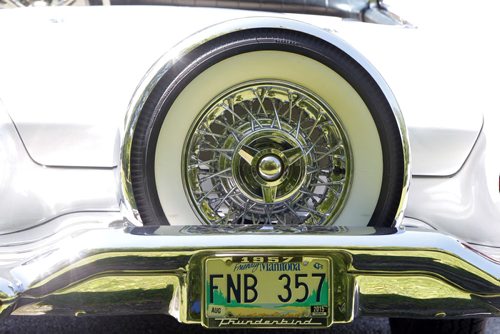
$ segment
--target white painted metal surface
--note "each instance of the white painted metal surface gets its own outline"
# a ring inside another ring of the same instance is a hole
[[[446,232],[452,235],[458,236],[470,242],[490,246],[499,246],[500,226],[500,197],[497,190],[496,194],[488,191],[489,185],[497,185],[498,179],[498,173],[496,178],[487,172],[485,151],[488,143],[484,135],[481,135],[475,148],[462,169],[453,177],[413,177],[405,216],[422,220],[437,230]]]
[[[14,32],[2,36],[0,59],[0,95],[6,110],[14,120],[26,146],[25,150],[8,118],[0,110],[0,152],[9,155],[9,163],[0,165],[0,194],[9,200],[0,203],[2,233],[25,229],[45,222],[59,215],[77,211],[118,210],[116,195],[119,186],[116,167],[119,147],[117,138],[132,94],[147,70],[162,54],[187,36],[216,22],[252,15],[242,11],[178,8],[72,8],[12,10],[0,12],[0,30]],[[448,16],[433,13],[446,13],[446,7],[433,9],[430,16],[420,15],[406,17],[419,28],[410,29],[341,21],[335,18],[288,15],[334,32],[364,54],[377,68],[393,90],[404,113],[412,146],[412,174],[420,177],[414,178],[410,194],[407,216],[471,242],[497,247],[500,233],[500,196],[498,190],[498,176],[500,172],[500,153],[498,86],[493,79],[500,77],[500,52],[491,41],[497,26],[493,1],[493,9],[482,13],[480,20],[474,20],[460,5]],[[105,167],[98,169],[76,168],[64,169],[46,166]],[[485,122],[480,141],[478,136],[483,124],[483,113]]]
[[[2,38],[5,52],[0,55],[0,95],[17,125],[31,155],[39,164],[66,166],[97,166],[110,167],[116,165],[116,133],[121,124],[132,93],[146,71],[161,55],[190,34],[216,23],[241,17],[267,14],[228,10],[165,7],[159,8],[58,8],[54,10],[34,9],[0,12],[0,29],[17,31]],[[404,112],[413,144],[412,151],[414,157],[413,174],[424,175],[450,175],[458,171],[472,148],[482,124],[482,109],[477,104],[492,106],[475,88],[483,75],[466,66],[459,66],[465,62],[459,38],[448,38],[446,44],[441,43],[443,37],[432,30],[404,28],[342,21],[336,18],[301,15],[287,15],[333,31],[362,52],[379,70],[394,92]],[[457,67],[460,74],[457,80]]]
[[[117,177],[114,169],[96,169],[45,167],[35,163],[27,153],[18,135],[0,100],[0,234],[4,234],[27,229],[47,222],[57,217],[76,212],[96,212],[115,211],[119,210],[117,194]],[[10,242],[18,239],[10,237]]]

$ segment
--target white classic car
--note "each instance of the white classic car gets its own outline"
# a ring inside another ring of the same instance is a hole
[[[480,332],[484,317],[500,315],[500,141],[498,131],[499,54],[492,37],[474,31],[494,32],[495,2],[479,23],[464,24],[457,2],[445,3],[452,8],[425,22],[430,9],[418,4],[395,7],[394,13],[378,0],[290,1],[137,1],[169,6],[115,6],[129,1],[111,0],[100,6],[45,8],[53,2],[4,0],[3,7],[36,5],[32,8],[0,10],[0,131],[0,310],[3,315],[64,314],[170,314],[180,321],[215,328],[277,327],[315,328],[350,322],[357,316],[390,316],[393,333],[419,333],[425,329],[445,333]]]

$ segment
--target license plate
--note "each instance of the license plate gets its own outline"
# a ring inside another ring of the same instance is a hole
[[[204,324],[208,327],[324,327],[329,325],[332,319],[331,266],[329,258],[316,256],[285,256],[273,255],[231,256],[210,257],[205,260],[204,271]]]

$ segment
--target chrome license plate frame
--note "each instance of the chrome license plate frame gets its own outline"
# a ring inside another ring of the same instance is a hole
[[[218,254],[206,257],[203,262],[202,278],[202,322],[205,327],[212,328],[321,328],[327,327],[332,323],[333,315],[333,279],[332,262],[329,257],[320,255],[298,254],[273,253],[233,254]]]

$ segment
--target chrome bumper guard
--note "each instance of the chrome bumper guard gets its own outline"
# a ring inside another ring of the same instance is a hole
[[[104,314],[170,314],[185,323],[201,323],[202,266],[207,256],[224,253],[261,254],[267,250],[287,254],[318,254],[331,257],[333,265],[333,322],[351,322],[356,316],[433,317],[500,316],[500,264],[489,259],[458,240],[435,232],[412,230],[380,229],[350,229],[339,227],[296,228],[246,227],[223,228],[203,226],[122,228],[117,228],[104,228],[75,232],[58,238],[52,237],[54,242],[35,249],[28,244],[0,247],[0,310],[2,314],[32,315],[39,314],[83,315]]]

